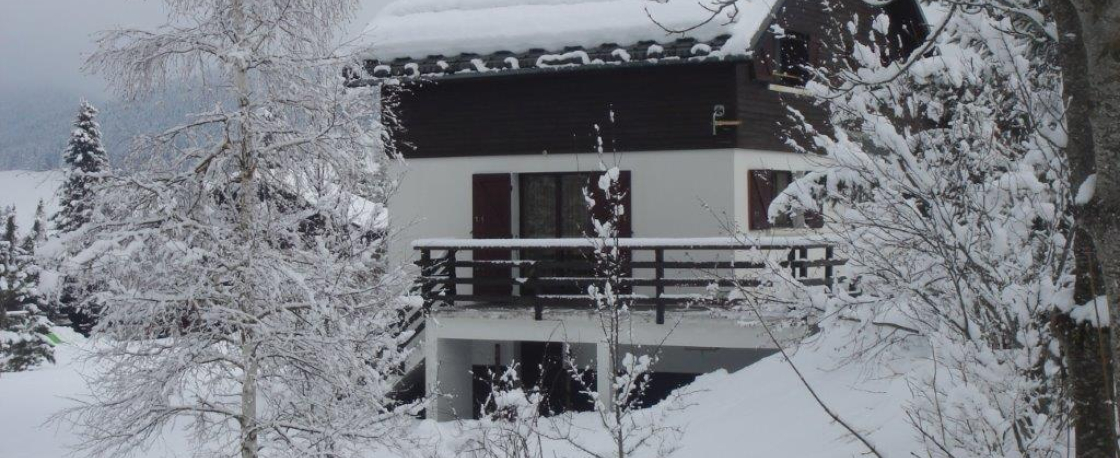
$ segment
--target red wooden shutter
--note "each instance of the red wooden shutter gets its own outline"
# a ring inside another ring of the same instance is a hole
[[[750,230],[764,230],[771,227],[770,223],[767,217],[768,212],[768,208],[774,197],[774,182],[772,170],[750,170],[748,178],[748,203],[749,217],[748,226]]]
[[[511,194],[512,188],[511,175],[507,173],[499,174],[475,174],[472,178],[472,237],[478,239],[505,239],[512,238],[511,227]],[[475,266],[473,278],[512,278],[512,270],[508,267],[486,266]],[[474,285],[474,295],[508,296],[512,294],[512,283],[504,285]],[[474,251],[474,260],[510,260],[510,251],[498,249],[482,249]]]

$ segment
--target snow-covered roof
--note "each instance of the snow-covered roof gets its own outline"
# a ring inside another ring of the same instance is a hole
[[[402,69],[406,77],[434,72],[418,69],[427,62],[435,72],[485,71],[640,61],[663,59],[716,59],[746,55],[777,0],[736,0],[737,12],[732,20],[729,9],[713,20],[711,8],[717,0],[538,0],[397,0],[385,7],[366,29],[363,37],[374,65],[373,73]],[[497,61],[484,59],[495,54],[506,56]],[[465,63],[464,68],[455,68],[451,63]],[[667,30],[690,30],[672,34]]]

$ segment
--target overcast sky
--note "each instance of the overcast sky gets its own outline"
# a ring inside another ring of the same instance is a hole
[[[104,82],[98,78],[83,75],[80,69],[83,59],[92,51],[91,36],[95,32],[117,26],[152,27],[161,23],[164,17],[161,1],[156,0],[0,0],[0,96],[14,92],[73,91],[86,96],[96,97],[105,94]],[[360,30],[388,0],[362,0],[363,7],[352,29]]]

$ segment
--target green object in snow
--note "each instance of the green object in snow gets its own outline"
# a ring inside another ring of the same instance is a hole
[[[59,336],[52,332],[53,333],[48,333],[46,336],[52,345],[57,345],[62,343],[63,342],[61,338]]]

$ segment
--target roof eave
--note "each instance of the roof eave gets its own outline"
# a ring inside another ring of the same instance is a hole
[[[641,61],[603,63],[550,67],[534,67],[514,69],[495,69],[483,72],[475,71],[462,71],[449,74],[436,75],[369,77],[354,79],[347,83],[347,87],[378,86],[388,84],[405,84],[438,81],[451,81],[481,78],[490,78],[513,77],[570,72],[588,72],[635,68],[652,67],[738,63],[750,62],[751,58],[746,55],[732,55],[717,58],[711,57],[700,59],[666,59],[654,61],[645,60]]]

